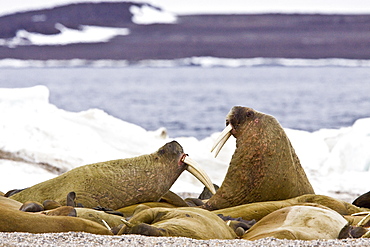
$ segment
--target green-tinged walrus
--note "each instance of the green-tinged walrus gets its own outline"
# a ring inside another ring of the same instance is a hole
[[[99,224],[92,221],[79,218],[75,217],[63,216],[48,216],[44,214],[34,213],[25,212],[0,205],[0,232],[22,232],[39,233],[62,232],[67,232],[71,231],[80,232],[86,232],[96,234],[108,235],[112,235],[112,232],[105,227]]]
[[[230,207],[255,202],[278,200],[282,200],[306,194],[314,194],[314,191],[286,134],[279,122],[273,117],[254,110],[250,108],[237,106],[232,108],[227,117],[226,123],[226,127],[215,146],[219,145],[218,152],[226,141],[232,134],[236,139],[236,149],[232,157],[225,179],[215,195],[211,197],[203,207],[209,210],[213,210]]]
[[[15,200],[2,196],[0,196],[0,207],[3,208],[3,207],[11,209],[18,210],[22,207],[22,203],[19,202]]]
[[[281,239],[302,240],[331,239],[337,239],[341,231],[347,224],[347,220],[344,219],[343,216],[332,210],[321,206],[290,206],[292,207],[287,207],[277,210],[263,218],[254,225],[244,234],[242,238],[248,240],[255,240],[268,237]]]
[[[166,202],[145,202],[147,203],[137,204],[136,204],[121,208],[115,210],[123,214],[125,218],[127,218],[132,217],[137,209],[143,206],[150,208],[159,208],[157,207],[164,208],[176,208],[178,207],[174,205]]]
[[[115,160],[78,167],[57,177],[33,186],[11,196],[10,198],[23,202],[31,200],[41,202],[49,199],[54,200],[65,206],[68,192],[75,192],[76,195],[75,202],[89,208],[99,206],[114,209],[116,209],[142,202],[157,201],[165,194],[180,175],[185,169],[190,172],[214,192],[212,183],[206,174],[190,159],[184,153],[180,144],[175,141],[166,144],[154,153],[133,158]]]
[[[81,218],[88,220],[93,221],[105,227],[110,228],[118,226],[122,224],[122,220],[123,216],[114,215],[114,214],[107,213],[104,211],[96,210],[89,208],[79,208],[77,207],[75,208],[71,206],[62,206],[55,209],[43,211],[40,213],[50,216],[71,216]]]
[[[209,211],[199,208],[186,207],[182,208],[152,208],[146,209],[134,214],[134,215],[129,221],[126,226],[123,227],[119,233],[130,234],[138,234],[150,236],[162,236],[185,237],[196,239],[233,239],[237,237],[234,231],[220,218],[215,214]]]
[[[333,210],[342,215],[350,215],[355,213],[364,212],[370,211],[369,209],[356,207],[356,206],[346,202],[328,196],[322,195],[308,194],[289,199],[277,201],[271,201],[250,203],[233,207],[226,208],[213,211],[213,213],[225,215],[230,216],[234,218],[241,217],[245,220],[254,220],[258,221],[267,215],[275,211],[285,207],[297,205],[307,204],[316,204],[324,206]]]

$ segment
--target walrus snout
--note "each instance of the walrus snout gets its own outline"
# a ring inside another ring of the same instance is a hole
[[[206,173],[195,160],[191,159],[188,155],[184,153],[182,146],[176,141],[172,141],[166,144],[158,150],[159,155],[168,155],[170,154],[175,156],[177,160],[178,164],[178,166],[185,170],[186,170],[193,175],[211,191],[215,195],[216,191],[210,179]]]
[[[232,135],[236,138],[243,134],[244,130],[246,130],[249,126],[248,122],[258,123],[258,118],[261,117],[260,114],[251,108],[244,107],[238,106],[234,106],[228,114],[226,118],[226,126],[224,130],[223,130],[218,138],[215,142],[212,148],[211,153],[216,148],[215,154],[215,158],[231,135]]]
[[[244,130],[247,129],[250,123],[257,124],[258,124],[260,117],[261,119],[264,115],[258,112],[251,108],[238,106],[234,106],[231,110],[227,116],[226,121],[226,125],[231,125],[231,134],[236,138],[241,135]]]
[[[233,128],[232,133],[234,136],[237,135],[238,131],[242,125],[243,126],[245,122],[253,120],[256,114],[256,113],[253,109],[245,107],[238,106],[234,106],[231,110],[228,115],[226,121],[226,125],[230,124]]]

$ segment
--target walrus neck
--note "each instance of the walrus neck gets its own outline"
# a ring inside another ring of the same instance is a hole
[[[260,158],[257,153],[259,151],[254,149],[252,145],[254,141],[253,138],[238,138],[236,141],[236,149],[230,162],[229,167],[224,180],[221,186],[215,195],[206,203],[204,207],[209,210],[215,210],[247,203],[246,199],[255,188],[259,186],[259,184],[254,184],[254,186],[248,186],[252,182],[247,180],[252,176],[256,177],[263,176],[263,173],[260,173],[260,168],[254,170],[251,160]],[[249,149],[242,149],[247,146],[252,147]],[[257,179],[254,181],[262,181],[261,179]],[[257,139],[257,136],[253,137]],[[236,184],[235,181],[239,181]]]

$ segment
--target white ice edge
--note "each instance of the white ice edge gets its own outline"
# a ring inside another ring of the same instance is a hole
[[[91,60],[81,59],[59,60],[34,60],[10,59],[0,59],[0,68],[37,68],[60,67],[93,67],[97,68],[102,67],[126,67],[128,66],[143,67],[167,68],[183,66],[196,66],[206,68],[218,67],[239,68],[245,67],[268,66],[299,67],[329,67],[333,66],[338,67],[370,67],[370,60],[360,59],[329,58],[321,59],[304,59],[298,58],[294,59],[282,58],[260,58],[262,57],[252,58],[235,59],[229,58],[205,57],[189,57],[189,58],[166,60],[143,60],[136,62],[132,62],[125,60],[111,60],[107,59]]]

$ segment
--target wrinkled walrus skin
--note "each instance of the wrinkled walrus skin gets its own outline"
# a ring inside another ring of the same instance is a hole
[[[129,221],[131,227],[126,226],[120,231],[126,234],[138,234],[150,236],[161,236],[184,237],[207,240],[208,239],[235,239],[237,236],[231,227],[227,226],[226,222],[213,213],[204,209],[188,207],[182,208],[151,208],[143,210],[135,214]]]
[[[290,206],[292,207],[287,207],[277,210],[263,218],[254,225],[244,234],[242,238],[248,240],[255,240],[269,237],[281,239],[300,240],[332,239],[337,239],[342,229],[347,225],[347,221],[338,213],[330,209],[322,207],[302,206]]]
[[[232,108],[227,117],[226,124],[232,126],[231,133],[236,139],[236,149],[232,157],[225,179],[215,195],[203,206],[209,210],[213,210],[231,207],[248,203],[278,200],[282,200],[299,196],[305,194],[314,194],[314,191],[286,134],[279,122],[273,117],[254,110],[250,108],[237,106]]]
[[[98,206],[115,209],[143,202],[158,201],[162,195],[166,193],[182,172],[186,169],[187,165],[180,160],[184,154],[182,147],[175,141],[166,144],[154,153],[133,158],[115,160],[87,165],[75,168],[57,177],[35,185],[9,197],[20,202],[33,201],[43,202],[49,198],[58,202],[62,205],[66,205],[66,198],[68,193],[72,191],[76,193],[75,203],[80,203],[85,207],[91,208]]]

